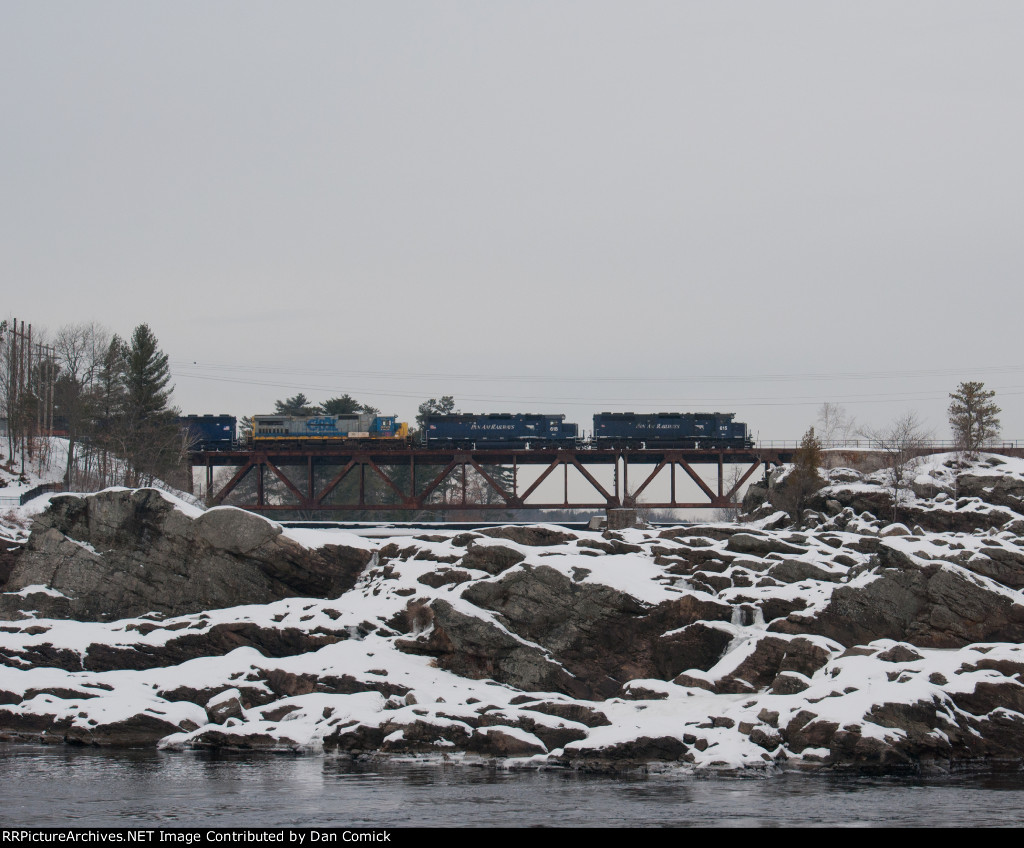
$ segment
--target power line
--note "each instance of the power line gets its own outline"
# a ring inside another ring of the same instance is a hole
[[[959,377],[978,374],[986,375],[1020,373],[1024,372],[1024,365],[998,365],[929,369],[830,372],[788,372],[753,374],[683,375],[662,377],[632,376],[627,377],[541,374],[537,375],[524,375],[402,371],[379,371],[319,368],[299,368],[232,363],[176,362],[172,365],[176,373],[185,376],[193,369],[197,371],[219,371],[231,373],[249,373],[328,377],[347,379],[369,378],[381,380],[463,380],[488,382],[577,383],[699,383],[793,381],[908,379],[934,377]]]
[[[736,406],[764,406],[777,407],[818,405],[825,401],[851,404],[886,403],[898,398],[913,398],[917,400],[947,400],[949,393],[936,393],[929,391],[903,391],[884,393],[854,394],[827,397],[806,395],[784,397],[701,397],[682,400],[663,398],[642,398],[572,397],[558,396],[557,403],[561,406],[598,406],[620,408],[630,405],[646,406],[671,403],[673,407],[690,409],[717,404],[726,404]],[[311,384],[192,374],[175,374],[176,378],[190,379],[282,389],[330,393],[336,392],[338,387]],[[459,398],[460,402],[470,401],[499,404],[520,403],[553,403],[553,399],[540,396],[489,396],[461,394]],[[373,398],[397,398],[417,400],[424,400],[424,392],[382,391],[349,386],[347,392]],[[995,387],[1001,394],[1011,396],[1024,394],[1024,386]]]

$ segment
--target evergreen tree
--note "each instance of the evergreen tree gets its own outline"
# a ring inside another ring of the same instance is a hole
[[[432,398],[426,401],[419,406],[416,418],[418,428],[422,430],[424,422],[427,416],[434,414],[453,414],[458,413],[453,396],[442,396],[440,400]]]
[[[334,416],[355,414],[362,411],[362,406],[358,401],[347,394],[343,394],[342,396],[329,399],[320,404],[319,408],[324,414]]]
[[[362,404],[346,393],[338,397],[328,399],[319,405],[318,409],[324,414],[334,416],[364,413],[379,415],[379,409],[366,404]]]
[[[187,440],[176,421],[177,410],[170,407],[170,374],[167,355],[160,350],[155,336],[146,324],[141,324],[134,330],[130,344],[123,345],[121,353],[123,369],[121,382],[123,387],[122,410],[114,434],[124,447],[122,455],[126,460],[125,479],[126,485],[137,485],[149,478],[160,477],[167,479],[181,470]]]
[[[817,439],[813,426],[803,436],[800,446],[794,454],[794,467],[786,478],[779,496],[781,501],[780,505],[789,513],[793,520],[799,522],[808,497],[824,484],[819,472],[822,462],[822,443]]]
[[[110,485],[115,475],[111,461],[111,454],[125,456],[129,428],[126,422],[124,381],[125,371],[125,355],[127,347],[122,339],[116,333],[109,342],[103,355],[96,383],[91,420],[87,426],[90,436],[91,447],[96,453],[97,467],[96,471],[100,485]]]
[[[147,324],[140,324],[134,331],[130,344],[125,351],[124,372],[123,382],[126,394],[126,403],[132,417],[138,422],[147,422],[170,415],[168,403],[172,388],[168,388],[171,379],[167,354],[159,350],[156,338]]]
[[[112,422],[123,410],[125,403],[124,381],[126,370],[125,352],[126,346],[123,340],[115,334],[112,338],[103,357],[97,383],[98,398],[94,429],[101,430]]]
[[[956,390],[950,394],[951,402],[948,409],[950,425],[957,448],[968,453],[974,453],[1000,433],[1000,421],[998,417],[1002,409],[992,401],[996,393],[992,390],[985,390],[983,382],[961,382]]]
[[[810,427],[803,437],[800,446],[794,454],[794,469],[793,473],[799,477],[816,480],[821,466],[822,452],[821,442],[816,437],[814,427]]]
[[[300,392],[294,396],[281,400],[275,402],[275,413],[281,415],[292,415],[297,416],[314,415],[318,413],[318,408],[312,405],[303,393]]]

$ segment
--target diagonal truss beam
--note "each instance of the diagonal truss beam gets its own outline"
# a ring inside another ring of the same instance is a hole
[[[481,476],[490,487],[505,501],[506,505],[510,506],[514,505],[515,498],[504,490],[481,466],[472,456],[469,461],[472,466]]]
[[[359,459],[371,468],[392,490],[401,500],[402,504],[408,504],[410,500],[409,496],[399,488],[397,484],[369,457],[360,457]]]
[[[734,484],[729,491],[724,497],[725,501],[733,502],[740,488],[747,480],[751,476],[753,472],[759,469],[761,465],[760,459],[754,461],[750,467],[746,471]]]
[[[562,460],[560,456],[557,456],[545,469],[528,489],[521,495],[521,501],[525,503],[528,498],[553,471],[561,464]]]
[[[221,505],[226,497],[237,487],[246,476],[250,470],[256,467],[257,463],[255,458],[250,458],[248,462],[240,467],[228,482],[212,499],[213,505]]]
[[[657,476],[664,467],[670,462],[667,457],[661,460],[652,471],[648,477],[644,481],[635,491],[630,494],[630,498],[635,502],[636,500],[645,489]]]
[[[428,497],[460,463],[457,457],[454,457],[442,470],[436,477],[431,480],[420,494],[418,498],[421,504],[425,504]]]
[[[349,473],[357,464],[355,459],[351,459],[315,498],[317,505],[322,505],[324,500],[337,488]]]
[[[303,494],[281,470],[270,460],[266,458],[265,464],[291,492],[293,492],[303,508],[307,508],[311,505],[308,496]]]
[[[690,477],[707,496],[709,500],[713,504],[717,502],[718,497],[707,485],[704,481],[689,464],[681,456],[677,458],[677,462]]]
[[[593,486],[606,501],[609,506],[618,506],[618,499],[607,491],[589,472],[579,461],[575,455],[570,455],[569,460],[573,466],[577,468],[585,479]]]

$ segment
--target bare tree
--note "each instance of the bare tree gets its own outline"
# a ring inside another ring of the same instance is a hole
[[[712,521],[733,523],[737,521],[741,512],[741,507],[720,507],[712,510]],[[731,464],[724,480],[724,491],[729,492],[739,484],[743,477],[744,469],[741,465]],[[735,496],[737,500],[742,500],[741,494],[738,490]]]
[[[35,458],[40,472],[45,464],[48,442],[45,437],[52,425],[53,382],[56,369],[52,347],[45,343],[45,330],[12,318],[0,322],[0,406],[7,425],[8,452],[12,463],[16,453],[20,455],[22,470],[24,474],[26,461]]]
[[[885,455],[892,508],[892,521],[896,522],[898,518],[901,493],[907,486],[907,482],[931,434],[925,430],[916,413],[912,411],[898,418],[885,428],[879,429],[864,428],[859,432],[869,443],[871,447]]]
[[[827,449],[840,441],[844,442],[849,440],[855,431],[855,418],[849,414],[842,405],[825,401],[818,410],[817,427],[817,432],[823,447]],[[822,466],[826,468],[833,467],[836,461],[835,457],[827,453],[822,457]]]
[[[855,418],[849,414],[842,405],[825,401],[818,410],[817,425],[817,434],[824,446],[828,447],[829,443],[836,441],[849,439],[851,434],[855,429]]]
[[[55,387],[57,413],[63,418],[68,438],[67,460],[64,483],[70,488],[75,486],[76,448],[79,438],[91,436],[91,425],[97,412],[99,381],[111,337],[106,329],[95,323],[65,325],[57,333],[54,345],[59,369]]]

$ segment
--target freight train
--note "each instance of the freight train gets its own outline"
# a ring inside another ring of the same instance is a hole
[[[508,413],[428,415],[414,441],[410,436],[408,424],[392,416],[363,413],[344,415],[255,415],[252,420],[252,432],[246,446],[293,448],[363,444],[375,447],[421,447],[427,449],[522,449],[563,448],[688,449],[747,448],[754,446],[746,424],[735,420],[735,413],[659,413],[605,412],[594,415],[592,437],[584,439],[576,423],[566,422],[563,414]],[[180,425],[189,433],[193,450],[208,451],[229,450],[237,446],[235,417],[204,415],[179,418]]]

